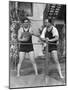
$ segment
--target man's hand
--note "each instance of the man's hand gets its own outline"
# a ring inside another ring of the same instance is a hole
[[[45,40],[47,44],[49,42],[49,38],[47,38]]]

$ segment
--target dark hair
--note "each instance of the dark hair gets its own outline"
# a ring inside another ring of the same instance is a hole
[[[27,18],[23,18],[22,23],[26,22],[25,21],[26,19],[29,23],[31,21]]]
[[[52,19],[48,19],[48,22],[51,23],[52,23]]]

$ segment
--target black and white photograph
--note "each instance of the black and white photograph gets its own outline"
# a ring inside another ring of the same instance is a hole
[[[25,2],[25,0],[23,1],[9,1],[9,88],[12,89],[28,88],[41,87],[45,87],[66,86],[67,82],[66,81],[66,4],[53,3],[29,2]]]

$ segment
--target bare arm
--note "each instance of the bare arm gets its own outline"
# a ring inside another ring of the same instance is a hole
[[[60,38],[58,36],[54,36],[56,37],[52,39],[49,39],[49,42],[53,42],[58,40]]]
[[[44,28],[41,35],[40,34],[40,39],[45,42],[47,40],[45,38],[46,28]]]
[[[49,40],[49,42],[52,42],[60,40],[59,39],[59,34],[57,29],[55,27],[52,31],[53,35],[54,38]]]
[[[45,42],[47,40],[44,38],[39,37],[41,38],[39,39]]]
[[[40,34],[38,34],[33,33],[31,34],[37,37],[40,37]]]
[[[22,35],[21,31],[18,31],[18,40],[21,41],[22,41],[21,35]]]
[[[40,37],[40,33],[39,32],[37,33],[32,32],[34,31],[29,32],[31,33],[31,35],[38,37]]]
[[[26,39],[23,35],[23,32],[19,31],[18,34],[18,40],[21,41],[27,41],[27,37]]]

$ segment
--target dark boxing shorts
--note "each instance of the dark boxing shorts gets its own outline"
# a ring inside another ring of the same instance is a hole
[[[48,44],[48,52],[50,52],[54,50],[57,50],[57,45],[52,44]]]
[[[22,43],[21,45],[20,43],[19,51],[22,52],[27,52],[27,53],[34,50],[33,48],[33,44],[31,44],[25,43],[27,44]]]

